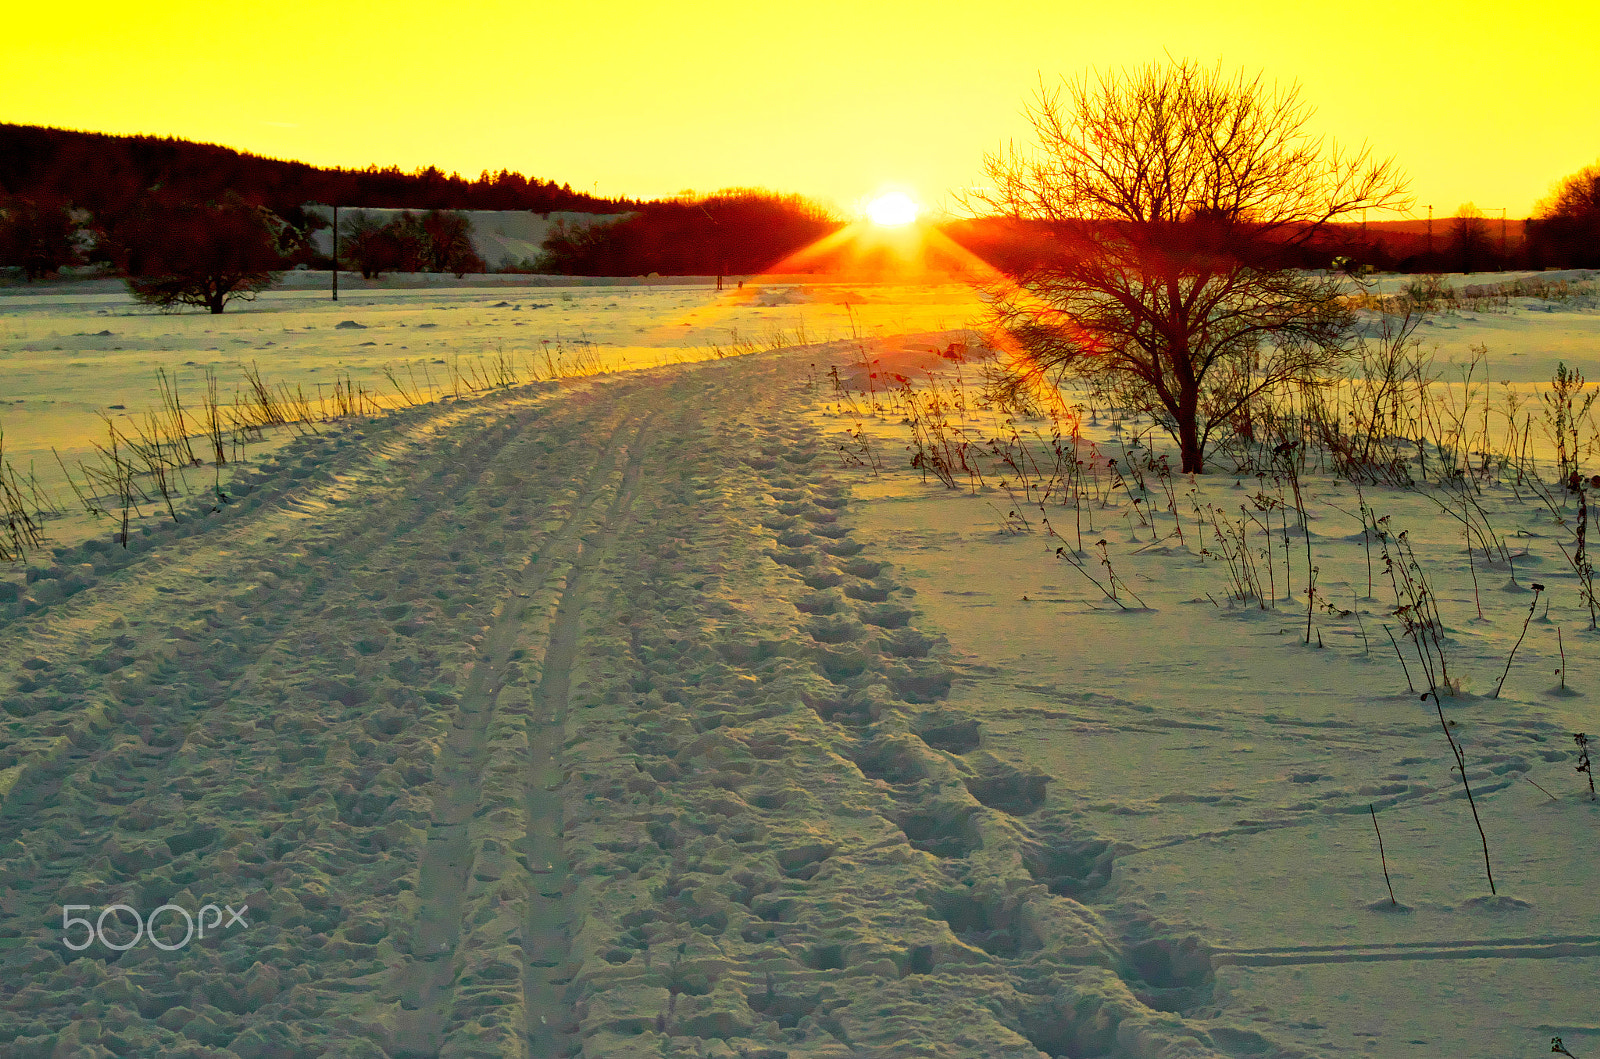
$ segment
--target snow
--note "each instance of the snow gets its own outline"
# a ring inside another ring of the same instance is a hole
[[[262,443],[228,486],[233,503],[142,520],[126,550],[84,519],[50,523],[65,545],[0,583],[0,1038],[18,1054],[218,1054],[707,1056],[1524,1056],[1600,1050],[1593,984],[1600,973],[1600,804],[1589,800],[1571,732],[1598,733],[1596,639],[1570,565],[1576,501],[1550,484],[1554,512],[1507,472],[1474,496],[1513,561],[1468,545],[1439,485],[1361,490],[1309,464],[1300,474],[1318,595],[1307,640],[1306,542],[1289,507],[1286,532],[1246,534],[1272,598],[1233,600],[1212,519],[1290,495],[1288,483],[1228,471],[1118,487],[1104,459],[1142,467],[1150,424],[1085,408],[1080,453],[1095,463],[1079,504],[988,455],[951,490],[909,467],[910,433],[888,377],[937,378],[967,409],[951,421],[977,441],[1050,435],[1051,425],[984,406],[974,354],[976,301],[964,290],[810,284],[726,292],[689,287],[370,289],[334,304],[288,290],[221,317],[148,315],[107,289],[0,300],[7,456],[48,452],[90,408],[148,406],[153,368],[271,358],[272,375],[302,383],[343,367],[381,380],[382,358],[436,357],[583,334],[622,370],[431,402]],[[1487,343],[1492,373],[1534,387],[1562,360],[1600,379],[1600,313],[1559,304],[1435,317],[1426,330],[1441,362]],[[1455,693],[1438,702],[1464,752],[1499,894],[1490,898],[1480,843],[1434,703],[1411,689],[1384,624],[1422,679],[1378,551],[1362,533],[1362,502],[1406,536],[1437,598]],[[172,951],[63,947],[62,906],[167,903],[250,905],[249,923]],[[737,329],[785,349],[682,362]],[[1099,592],[1101,538],[1128,610]],[[1492,695],[1529,615],[1534,581],[1544,586],[1498,698]],[[1373,826],[1375,810],[1398,907],[1390,904]],[[1084,573],[1065,561],[1082,519]]]

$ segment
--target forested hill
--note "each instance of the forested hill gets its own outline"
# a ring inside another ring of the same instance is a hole
[[[413,209],[571,211],[594,213],[623,212],[633,207],[627,200],[607,200],[572,191],[570,186],[503,170],[471,180],[430,167],[408,174],[396,168],[326,169],[303,163],[266,158],[215,145],[168,137],[115,135],[0,123],[0,198],[9,196],[86,208],[99,215],[118,213],[154,189],[187,201],[214,200],[229,191],[283,213],[309,202]]]

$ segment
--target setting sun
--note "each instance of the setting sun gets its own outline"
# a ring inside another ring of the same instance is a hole
[[[879,226],[892,227],[905,225],[915,221],[920,211],[920,205],[905,192],[893,191],[878,196],[867,203],[864,209],[867,219]]]

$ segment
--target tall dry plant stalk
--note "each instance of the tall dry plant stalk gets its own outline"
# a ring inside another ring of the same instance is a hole
[[[45,540],[43,524],[45,515],[39,506],[44,502],[36,482],[30,474],[31,489],[18,475],[14,467],[4,455],[4,433],[0,430],[0,519],[3,523],[4,536],[0,536],[0,562],[23,561],[28,551],[41,547]],[[29,511],[29,491],[33,492],[34,510]]]

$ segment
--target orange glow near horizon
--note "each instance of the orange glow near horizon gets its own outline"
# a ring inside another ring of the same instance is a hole
[[[996,0],[979,14],[954,0],[868,5],[821,0],[802,9],[703,2],[677,6],[626,0],[603,7],[486,1],[450,11],[412,0],[342,6],[283,0],[267,8],[175,2],[145,6],[89,0],[73,6],[70,30],[47,5],[21,5],[11,14],[0,52],[9,77],[0,120],[117,133],[172,135],[318,165],[436,167],[466,175],[505,167],[605,196],[647,198],[745,185],[797,192],[842,208],[888,183],[918,188],[935,209],[981,179],[981,156],[1007,139],[1029,138],[1019,110],[1040,81],[1174,56],[1263,71],[1269,79],[1299,82],[1317,112],[1312,131],[1395,158],[1412,179],[1417,215],[1448,216],[1469,200],[1490,215],[1524,216],[1555,181],[1596,160],[1600,145],[1591,81],[1600,10],[1589,0],[1555,0],[1527,19],[1480,0],[1410,3],[1374,22],[1326,5],[1291,4],[1267,17],[1253,0],[1197,4],[1158,0],[1134,17],[1114,5],[1060,5],[1038,0]]]
[[[715,302],[661,322],[650,334],[651,340],[666,339],[692,320],[695,326],[704,327],[761,298],[764,286],[860,285],[962,282],[975,288],[1006,291],[1014,296],[1028,296],[998,271],[931,224],[917,221],[885,226],[863,217],[785,258],[736,288],[730,285]],[[975,321],[945,321],[963,326]]]
[[[1062,318],[1056,310],[931,224],[917,221],[883,226],[869,216],[832,233],[774,265],[765,275],[788,277],[796,273],[809,273],[819,282],[844,280],[878,282],[958,281],[1040,311],[1043,319],[1053,319],[1077,333],[1088,350],[1100,345],[1072,320]],[[1046,384],[1046,370],[1005,331],[986,329],[986,337],[998,353],[1034,385],[1037,398],[1061,404],[1064,399],[1056,386]],[[749,283],[749,292],[758,291],[763,281],[760,275]],[[967,324],[981,326],[982,321],[973,320]]]
[[[773,265],[766,273],[772,275],[803,273],[817,274],[820,281],[834,275],[888,283],[938,274],[982,285],[1000,281],[1000,274],[980,258],[966,250],[934,226],[912,220],[885,225],[869,217],[846,226]],[[895,204],[892,215],[899,218],[902,206]]]

